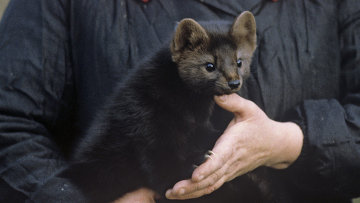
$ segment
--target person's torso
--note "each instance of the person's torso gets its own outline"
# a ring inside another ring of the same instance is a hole
[[[257,26],[258,42],[257,50],[253,59],[252,76],[245,88],[245,96],[259,104],[271,118],[280,118],[283,113],[306,99],[335,98],[339,96],[339,88],[340,58],[336,3],[329,2],[297,1],[290,1],[282,0],[277,2],[267,1],[203,1],[189,0],[185,1],[167,0],[154,0],[147,3],[133,0],[110,1],[92,1],[84,5],[78,2],[81,7],[74,15],[72,23],[77,35],[73,35],[75,83],[78,95],[77,99],[80,123],[87,124],[96,112],[92,111],[100,106],[111,92],[116,83],[126,77],[128,70],[134,67],[146,58],[150,56],[171,38],[176,23],[183,18],[193,18],[200,21],[232,20],[243,11],[249,10],[255,14]]]

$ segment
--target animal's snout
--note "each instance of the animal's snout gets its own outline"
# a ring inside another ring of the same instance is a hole
[[[233,81],[229,81],[228,84],[231,89],[235,89],[239,87],[240,83],[240,80],[231,80]]]

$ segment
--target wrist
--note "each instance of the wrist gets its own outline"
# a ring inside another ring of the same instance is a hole
[[[300,155],[302,149],[304,136],[301,128],[296,123],[290,122],[288,122],[284,124],[286,124],[288,129],[286,135],[289,139],[288,145],[288,149],[287,151],[289,152],[288,157],[288,161],[289,165],[290,165],[297,160],[297,159]]]
[[[277,169],[284,169],[290,166],[300,155],[302,149],[303,143],[303,139],[304,135],[300,127],[296,124],[292,122],[276,122],[277,127],[273,128],[277,131],[278,142],[274,144],[277,146],[274,147],[272,160],[267,166]]]

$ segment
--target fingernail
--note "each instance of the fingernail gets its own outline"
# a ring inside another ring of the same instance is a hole
[[[185,189],[181,188],[183,189],[180,189],[179,194],[181,195],[185,194]]]

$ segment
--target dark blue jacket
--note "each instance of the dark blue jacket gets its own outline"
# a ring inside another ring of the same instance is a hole
[[[200,21],[231,20],[243,11],[250,10],[255,14],[257,23],[258,45],[252,64],[252,77],[247,81],[242,95],[254,101],[273,119],[298,122],[305,134],[303,150],[298,160],[286,170],[274,170],[275,183],[298,201],[320,201],[324,198],[345,200],[360,195],[360,0],[303,1],[297,0],[281,0],[275,3],[269,0],[181,0],[153,0],[148,3],[135,0],[12,0],[0,25],[0,202],[34,201],[39,202],[82,202],[82,194],[70,183],[55,175],[66,167],[72,145],[88,127],[96,111],[113,89],[115,83],[125,77],[129,70],[156,50],[169,39],[177,21],[188,16]]]

